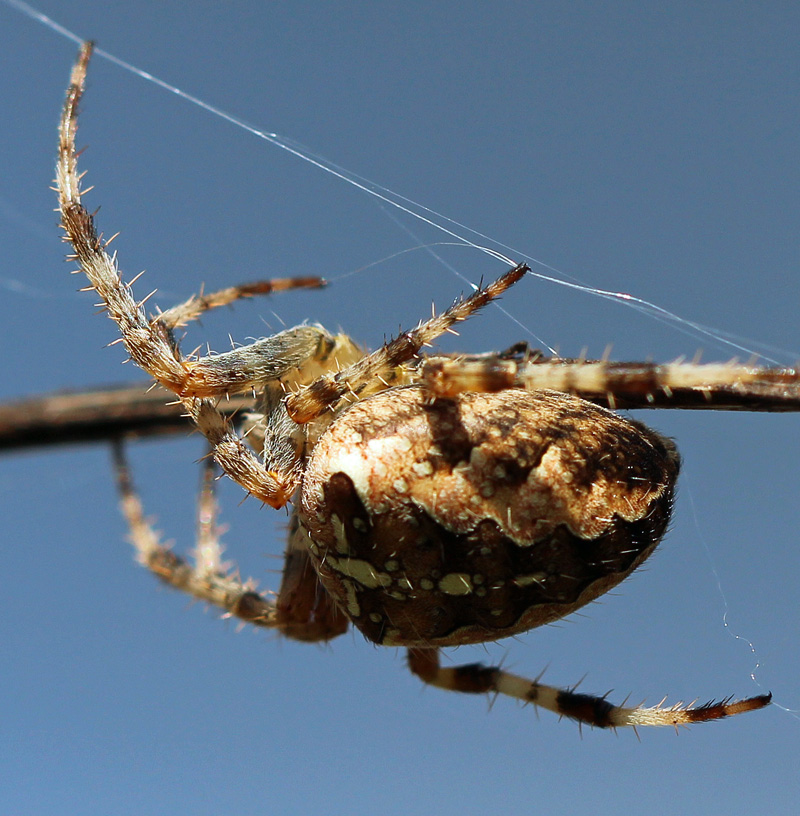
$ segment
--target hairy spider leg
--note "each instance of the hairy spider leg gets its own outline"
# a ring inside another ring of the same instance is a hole
[[[487,357],[482,359],[434,358],[424,361],[421,367],[420,379],[433,396],[448,398],[469,391],[494,392],[512,388],[557,390],[614,408],[654,408],[673,407],[723,410],[776,411],[800,411],[800,374],[793,368],[765,368],[732,362],[704,364],[680,361],[664,364],[594,360],[567,360],[537,355],[535,359],[517,360]]]
[[[514,698],[540,707],[583,724],[604,728],[647,726],[676,726],[719,719],[765,707],[772,701],[770,693],[740,700],[727,699],[694,707],[679,703],[664,708],[663,703],[653,707],[629,707],[612,705],[605,697],[579,693],[572,689],[562,689],[541,683],[538,678],[531,680],[508,672],[498,667],[490,667],[477,663],[445,668],[440,667],[438,649],[408,649],[408,661],[410,670],[427,684],[444,689],[466,693],[493,693]]]

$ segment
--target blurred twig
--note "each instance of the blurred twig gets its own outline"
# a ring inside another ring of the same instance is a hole
[[[193,429],[180,404],[174,404],[174,396],[161,387],[155,387],[148,391],[148,386],[144,384],[135,386],[126,385],[92,390],[59,392],[25,398],[0,405],[0,451],[6,451],[104,441],[125,436],[141,437],[182,433],[189,434]],[[247,406],[252,406],[252,397],[233,397],[220,403],[220,408],[227,416]]]

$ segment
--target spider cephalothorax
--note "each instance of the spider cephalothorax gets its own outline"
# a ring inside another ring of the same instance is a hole
[[[220,561],[210,466],[200,500],[200,533],[193,564],[167,550],[144,519],[120,446],[115,449],[122,504],[139,560],[165,581],[242,619],[303,641],[326,641],[346,631],[351,622],[375,643],[408,647],[410,669],[426,682],[455,691],[502,693],[597,726],[680,724],[718,718],[766,706],[769,695],[696,707],[618,707],[600,698],[559,689],[478,664],[446,669],[439,667],[439,648],[495,640],[559,619],[611,589],[647,558],[667,529],[680,460],[673,443],[641,424],[600,406],[799,410],[798,373],[730,364],[629,364],[547,358],[519,346],[503,354],[462,357],[422,354],[422,348],[514,285],[530,270],[522,264],[369,355],[348,338],[314,326],[300,326],[223,354],[188,359],[182,355],[172,331],[215,305],[276,289],[318,284],[317,278],[252,284],[197,298],[149,318],[122,278],[81,199],[74,133],[92,45],[85,45],[75,66],[61,122],[57,183],[62,224],[77,261],[117,326],[131,358],[177,397],[210,443],[216,463],[248,492],[274,508],[294,504],[282,585],[277,598],[257,592]],[[216,407],[218,397],[253,392],[252,412],[243,420],[248,445]]]

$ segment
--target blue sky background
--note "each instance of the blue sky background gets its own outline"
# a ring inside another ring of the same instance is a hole
[[[122,58],[261,127],[299,140],[321,154],[594,287],[635,294],[694,320],[776,348],[773,358],[792,365],[798,354],[800,11],[796,3],[468,3],[41,2],[37,8]],[[403,652],[373,647],[354,634],[319,649],[236,628],[157,584],[133,564],[116,507],[106,450],[99,447],[10,456],[1,459],[2,551],[0,811],[13,814],[312,813],[699,813],[795,812],[800,804],[800,719],[778,708],[687,731],[585,732],[544,712],[426,689],[405,670]],[[197,290],[265,276],[318,272],[334,281],[330,289],[237,306],[205,319],[186,347],[208,340],[216,348],[308,319],[344,329],[369,346],[449,302],[465,285],[425,250],[394,254],[445,239],[333,178],[99,58],[93,63],[79,141],[105,234],[121,231],[116,247],[127,273],[149,270],[138,291],[158,287],[162,307]],[[677,441],[686,460],[674,525],[662,547],[641,572],[584,614],[509,642],[456,652],[454,661],[502,660],[516,671],[566,685],[654,702],[772,692],[781,707],[800,709],[798,417],[661,412],[643,417]],[[0,192],[2,399],[59,388],[145,380],[106,345],[115,335],[63,264],[50,185],[59,109],[76,48],[72,43],[1,3]],[[529,278],[495,309],[470,322],[447,348],[480,351],[538,338],[567,354],[601,355],[609,343],[616,358],[730,357],[735,352],[599,298]],[[131,455],[148,510],[181,549],[191,544],[200,441],[196,439],[135,445]],[[229,555],[264,586],[277,588],[285,518],[222,487]],[[473,281],[501,273],[501,265],[475,250],[438,247],[446,262]]]

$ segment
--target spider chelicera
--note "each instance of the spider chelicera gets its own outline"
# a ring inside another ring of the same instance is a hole
[[[564,617],[616,586],[651,554],[668,526],[680,461],[674,444],[640,423],[616,415],[613,408],[662,407],[800,411],[800,377],[793,369],[769,369],[735,364],[660,364],[551,359],[520,346],[501,354],[470,356],[425,355],[420,350],[508,289],[530,271],[522,264],[372,353],[365,353],[349,338],[312,325],[298,326],[223,354],[183,357],[173,331],[212,307],[273,289],[316,284],[315,278],[250,285],[199,297],[149,318],[137,302],[83,205],[75,144],[77,113],[93,46],[85,44],[74,67],[61,120],[57,183],[62,224],[76,260],[116,325],[131,359],[175,395],[211,446],[214,461],[249,493],[274,508],[293,506],[282,584],[277,596],[259,593],[220,560],[210,464],[199,504],[200,532],[193,562],[164,547],[145,519],[119,444],[115,455],[123,509],[140,562],[166,582],[241,619],[302,641],[328,641],[354,626],[376,644],[407,647],[411,671],[429,684],[460,692],[505,694],[594,726],[675,725],[721,718],[768,705],[769,695],[689,706],[623,707],[599,697],[554,687],[479,664],[440,668],[440,648],[497,640]],[[253,392],[252,411],[243,422],[247,444],[216,406],[218,398]]]

